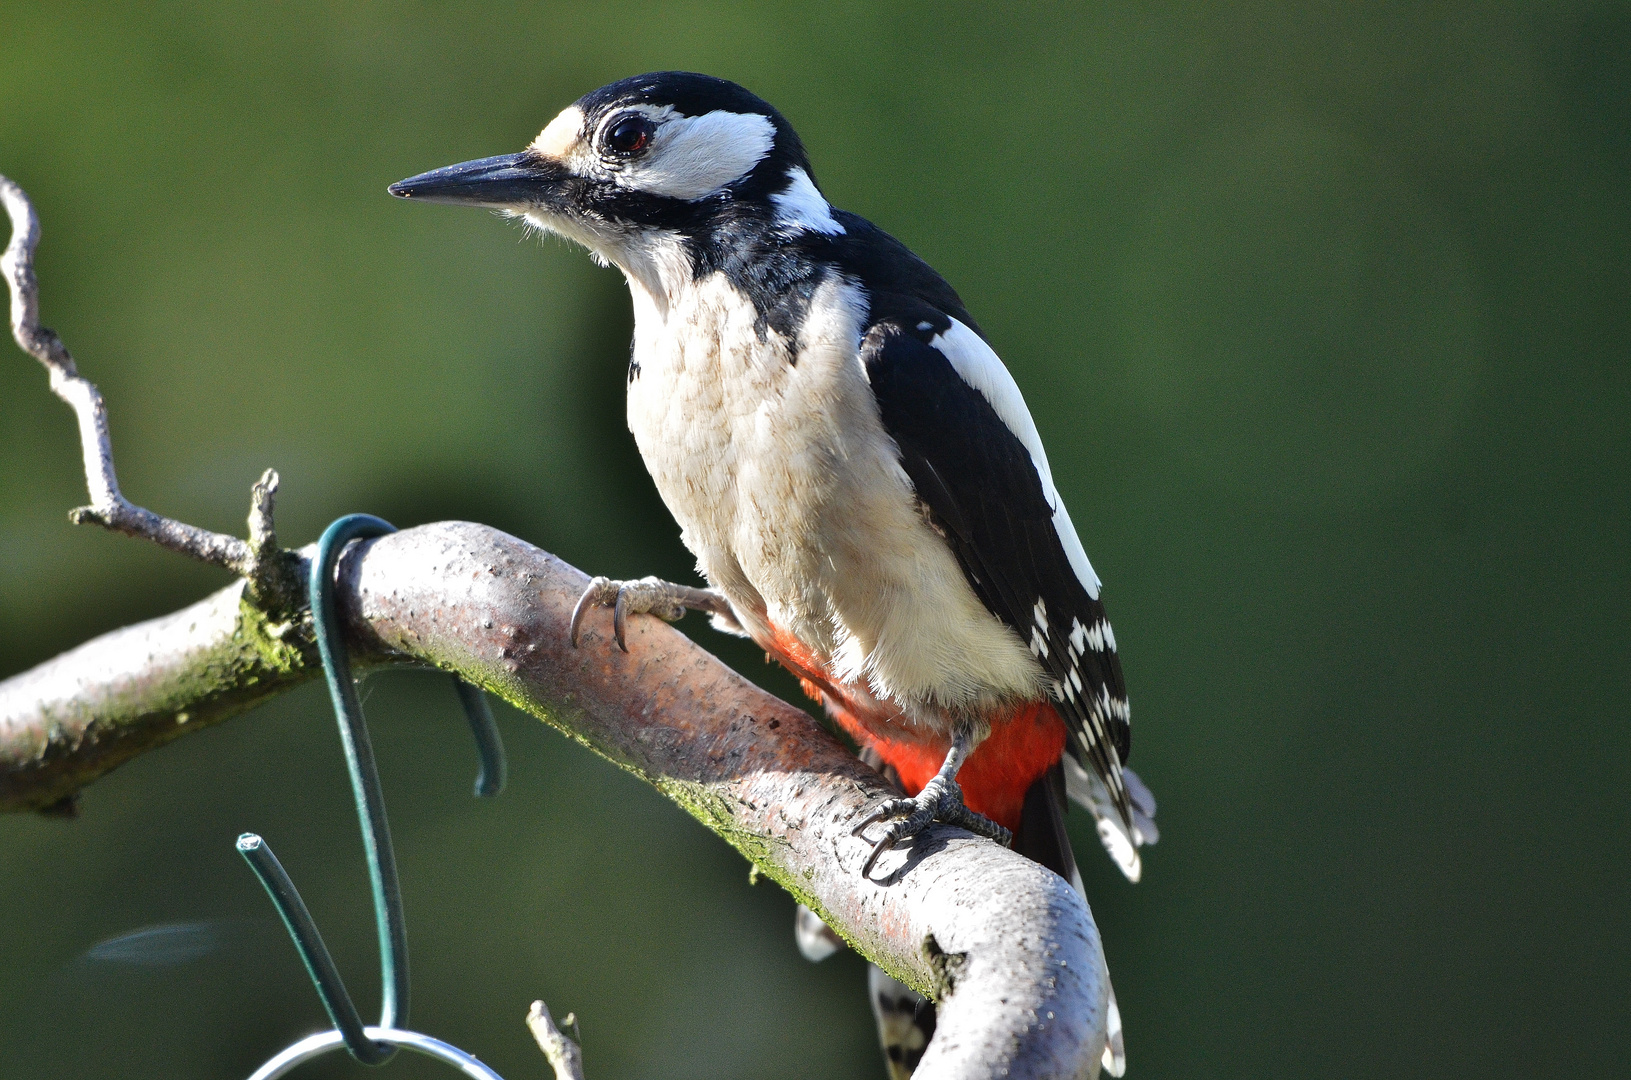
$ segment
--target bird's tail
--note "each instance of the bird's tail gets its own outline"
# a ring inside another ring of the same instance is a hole
[[[1062,762],[1065,788],[1070,800],[1093,814],[1101,842],[1129,881],[1137,882],[1141,875],[1141,859],[1137,848],[1158,842],[1159,832],[1155,823],[1156,803],[1152,793],[1132,770],[1123,766],[1121,772],[1131,808],[1131,825],[1124,819],[1104,782],[1093,772],[1086,769],[1067,753]]]
[[[908,1080],[913,1074],[935,1031],[937,1015],[934,1004],[875,965],[869,965],[868,992],[890,1080]]]

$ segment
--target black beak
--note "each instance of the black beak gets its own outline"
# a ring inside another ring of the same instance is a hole
[[[389,186],[388,192],[394,196],[428,202],[502,208],[547,202],[552,191],[568,174],[560,164],[530,151],[460,163],[414,176]]]

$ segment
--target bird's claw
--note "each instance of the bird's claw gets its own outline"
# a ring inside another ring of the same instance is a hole
[[[935,821],[961,828],[1006,845],[1012,840],[1010,831],[984,816],[968,809],[964,803],[961,790],[955,781],[936,776],[916,797],[889,800],[879,806],[852,829],[852,835],[861,836],[869,826],[896,817],[884,830],[862,868],[862,876],[869,876],[878,858],[904,841],[914,838]]]
[[[613,609],[614,639],[623,652],[629,652],[626,642],[627,617],[631,614],[650,614],[669,622],[677,621],[691,609],[729,612],[728,606],[718,594],[668,582],[653,576],[631,581],[624,581],[597,576],[590,581],[574,608],[569,626],[569,638],[573,649],[578,646],[580,628],[584,615],[590,607],[609,607]]]

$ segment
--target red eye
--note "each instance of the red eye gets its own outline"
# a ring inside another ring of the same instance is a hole
[[[604,140],[607,148],[613,152],[622,155],[632,154],[644,148],[649,142],[654,131],[654,126],[650,120],[639,116],[630,116],[616,122],[609,130]]]

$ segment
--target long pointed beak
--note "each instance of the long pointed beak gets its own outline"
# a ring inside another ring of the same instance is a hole
[[[388,192],[394,196],[428,202],[502,208],[547,202],[552,192],[567,175],[566,170],[558,163],[530,151],[455,164],[405,179],[389,186]]]

